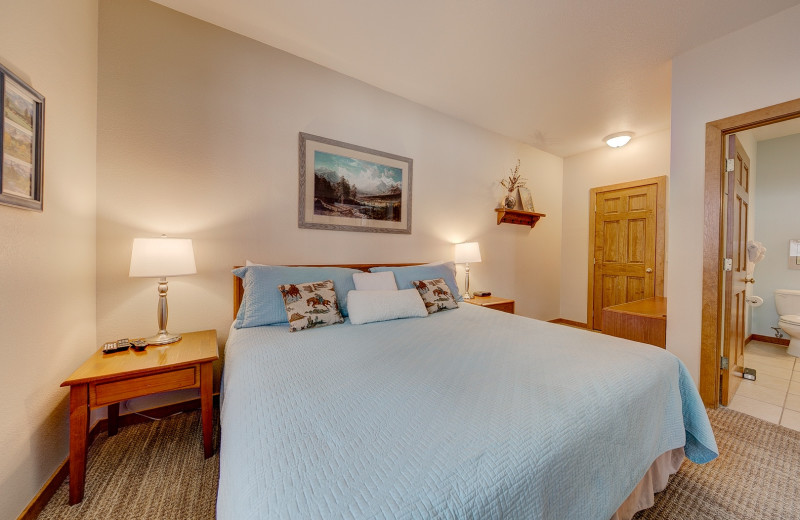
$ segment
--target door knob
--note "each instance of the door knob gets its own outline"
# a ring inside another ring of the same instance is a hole
[[[747,278],[747,276],[744,280],[745,283],[755,283],[755,280],[751,277],[752,278]]]
[[[648,273],[652,273],[653,271],[653,269],[651,268],[646,268],[645,272]]]

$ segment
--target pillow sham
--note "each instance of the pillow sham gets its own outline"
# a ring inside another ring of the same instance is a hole
[[[449,289],[444,279],[439,278],[430,280],[418,280],[412,282],[424,302],[427,312],[431,314],[444,310],[458,308],[458,304]]]
[[[244,294],[233,328],[243,328],[288,322],[283,299],[277,285],[306,283],[310,280],[333,280],[341,315],[347,316],[347,292],[355,288],[352,275],[361,271],[355,269],[332,267],[300,267],[253,265],[233,270],[233,274],[243,279]]]
[[[428,312],[418,291],[414,289],[396,290],[357,290],[348,292],[349,314],[350,322],[355,325],[413,317],[426,317]]]
[[[394,273],[387,271],[374,273],[361,272],[353,274],[353,279],[356,291],[397,291],[398,288],[395,280]]]
[[[285,310],[291,332],[341,323],[345,322],[338,307],[334,283],[331,279],[326,281],[310,282],[295,284],[283,284],[278,286],[285,305]]]
[[[371,268],[370,273],[390,271],[394,273],[395,278],[398,289],[407,289],[413,287],[412,282],[416,280],[425,280],[443,278],[456,302],[464,300],[460,294],[455,278],[455,263],[451,261],[445,262],[403,267],[395,267],[383,266]]]

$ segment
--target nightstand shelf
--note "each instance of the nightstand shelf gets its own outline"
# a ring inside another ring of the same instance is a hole
[[[506,223],[512,224],[527,225],[533,228],[539,220],[541,218],[546,216],[546,214],[501,208],[494,209],[497,213],[497,224]]]

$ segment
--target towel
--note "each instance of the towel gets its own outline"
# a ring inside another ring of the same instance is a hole
[[[759,262],[765,257],[766,249],[762,243],[755,241],[750,240],[747,245],[748,260],[754,264]]]

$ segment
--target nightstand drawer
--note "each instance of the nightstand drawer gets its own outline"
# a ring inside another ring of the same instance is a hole
[[[514,314],[515,312],[515,300],[493,296],[475,296],[470,299],[464,299],[463,302],[503,312]]]
[[[90,386],[90,403],[99,406],[149,394],[183,388],[199,386],[199,381],[196,367],[192,366],[184,369],[137,377],[105,383],[98,384]]]
[[[515,310],[515,302],[505,302],[507,303],[494,304],[490,305],[486,305],[486,307],[496,310],[509,313],[514,314]]]

